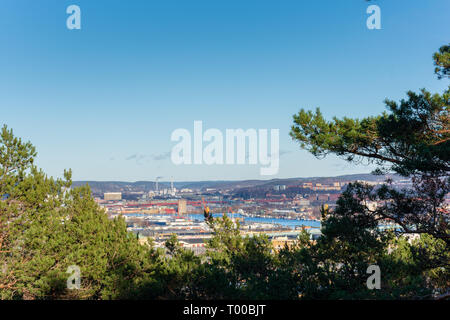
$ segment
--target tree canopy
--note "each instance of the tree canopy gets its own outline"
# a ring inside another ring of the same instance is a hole
[[[447,173],[450,169],[449,163],[450,137],[449,122],[450,92],[448,91],[441,95],[437,94],[432,95],[424,89],[420,93],[408,92],[408,99],[397,102],[390,100],[385,101],[389,111],[378,116],[359,119],[345,117],[341,119],[335,117],[332,121],[325,120],[319,108],[314,112],[302,109],[294,118],[294,122],[290,134],[292,138],[300,143],[301,147],[306,149],[316,156],[320,157],[331,153],[344,157],[349,161],[365,160],[370,163],[374,163],[406,176],[416,173]]]
[[[0,261],[1,265],[0,280],[0,299],[62,299],[67,298],[104,299],[121,297],[142,279],[138,276],[147,272],[151,262],[151,252],[146,251],[127,230],[123,219],[109,220],[105,212],[94,202],[88,187],[71,188],[71,170],[64,172],[64,179],[56,179],[50,178],[34,166],[35,149],[30,142],[25,142],[14,136],[12,131],[5,126],[1,129],[0,140]],[[67,269],[74,264],[81,269],[81,290],[68,290],[66,283],[68,278]]]
[[[343,274],[347,284],[361,274],[358,263],[376,263],[389,272],[384,274],[390,279],[384,284],[387,289],[379,292],[389,297],[429,297],[432,292],[440,292],[447,297],[450,285],[449,260],[450,231],[449,226],[449,210],[445,198],[450,191],[449,165],[450,145],[449,106],[450,89],[445,90],[442,94],[433,94],[423,88],[419,93],[407,92],[407,98],[398,103],[388,99],[384,100],[388,111],[376,116],[361,119],[345,117],[341,119],[335,117],[330,121],[326,120],[318,108],[314,112],[301,109],[298,114],[294,115],[290,135],[303,148],[320,158],[330,154],[335,154],[350,162],[362,162],[378,164],[377,174],[393,172],[410,178],[411,188],[398,188],[388,179],[385,184],[375,187],[358,183],[350,184],[338,201],[336,210],[327,213],[323,223],[323,236],[318,242],[319,248],[325,249],[326,255],[320,260],[326,260],[331,256],[334,262],[356,258],[353,270],[345,275],[344,269],[337,272],[340,278]],[[449,46],[444,46],[433,56],[436,67],[435,71],[439,79],[448,78],[449,58]],[[396,226],[389,231],[380,231],[379,224],[394,222]],[[367,252],[375,252],[373,257],[361,255],[364,246]],[[369,202],[376,203],[376,208],[368,207]],[[345,247],[352,250],[341,251]],[[341,252],[335,257],[334,252]]]
[[[439,50],[439,51],[434,54],[433,57],[435,64],[435,72],[437,75],[439,79],[450,76],[450,46],[448,45],[443,45]]]

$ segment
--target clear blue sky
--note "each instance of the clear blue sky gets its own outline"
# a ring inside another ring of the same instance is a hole
[[[1,122],[14,129],[15,134],[33,142],[38,151],[37,164],[52,176],[60,176],[65,168],[73,168],[73,180],[154,180],[156,176],[185,180],[272,178],[259,176],[259,165],[231,166],[174,166],[168,156],[174,143],[170,141],[170,133],[177,128],[193,129],[193,120],[202,120],[205,128],[279,128],[281,153],[279,177],[322,176],[371,171],[368,167],[351,165],[334,157],[319,161],[300,148],[288,135],[294,114],[301,108],[320,107],[327,118],[334,115],[359,117],[378,114],[384,110],[383,101],[386,97],[397,100],[403,98],[407,90],[418,90],[424,87],[433,92],[442,92],[449,82],[438,81],[433,73],[432,53],[450,40],[450,0],[383,0],[373,2],[381,7],[381,30],[367,30],[366,25],[368,3],[362,0],[331,1],[201,0],[158,1],[88,0],[1,0],[0,5],[0,100]],[[72,4],[80,5],[82,30],[66,29],[66,8]]]

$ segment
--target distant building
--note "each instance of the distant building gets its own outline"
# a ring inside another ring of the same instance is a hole
[[[274,250],[278,252],[278,251],[282,249],[286,246],[288,247],[292,247],[295,243],[295,240],[291,239],[288,239],[288,237],[276,237],[271,240],[272,245]]]
[[[297,201],[296,204],[302,206],[308,206],[310,205],[310,201],[306,199],[301,199]]]
[[[273,188],[273,190],[278,191],[286,190],[286,185],[275,185]]]
[[[122,198],[122,193],[120,192],[110,192],[108,193],[104,193],[104,200],[121,200]]]
[[[341,194],[339,193],[335,194],[330,194],[329,196],[329,200],[335,202],[337,201]]]
[[[303,188],[313,189],[311,188],[313,188],[313,184],[309,182],[307,183],[303,183]]]
[[[311,228],[307,230],[310,235],[310,239],[314,241],[315,240],[316,240],[320,237],[322,236],[321,230],[318,228]]]
[[[178,215],[180,215],[180,216],[186,213],[187,212],[186,207],[187,207],[187,203],[186,199],[181,199],[179,200],[178,201]]]
[[[312,190],[317,191],[322,190],[320,191],[335,190],[341,190],[341,186],[339,182],[333,182],[333,184],[332,185],[317,183],[313,187],[313,183],[303,183],[303,188],[311,189]]]
[[[331,200],[329,198],[329,194],[319,194],[318,197],[318,201],[327,201]]]
[[[367,201],[366,204],[366,206],[369,210],[374,211],[376,210],[377,206],[378,205],[376,201]]]

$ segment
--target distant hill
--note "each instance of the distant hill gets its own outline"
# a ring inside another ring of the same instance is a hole
[[[282,179],[260,180],[248,180],[226,181],[222,180],[212,181],[196,181],[174,182],[174,186],[178,189],[188,188],[195,190],[203,190],[207,188],[212,188],[221,190],[228,189],[234,189],[258,187],[270,187],[276,185],[297,185],[305,182],[309,182],[327,184],[334,182],[340,182],[360,180],[371,181],[384,181],[388,176],[379,176],[371,174],[352,174],[332,177],[315,177],[293,178]],[[134,182],[112,181],[74,181],[72,185],[77,186],[88,184],[91,188],[94,194],[100,195],[106,192],[148,192],[156,189],[156,183],[153,181],[138,181]],[[159,183],[159,189],[170,187],[170,182],[164,181]],[[391,174],[389,177],[395,180],[400,177]]]

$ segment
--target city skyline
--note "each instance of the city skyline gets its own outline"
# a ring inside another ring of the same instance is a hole
[[[288,1],[281,6],[274,1],[242,2],[150,2],[138,1],[128,4],[117,1],[44,1],[39,3],[5,0],[0,6],[0,39],[3,45],[0,51],[2,123],[13,129],[15,134],[33,143],[38,151],[37,165],[54,177],[62,176],[63,170],[72,168],[74,180],[123,181],[153,181],[157,177],[174,177],[175,181],[235,180],[325,176],[370,172],[374,167],[351,165],[333,156],[320,161],[299,147],[289,136],[292,117],[300,108],[313,109],[319,106],[326,117],[339,116],[360,117],[379,114],[385,110],[383,100],[387,98],[395,100],[406,98],[406,91],[426,88],[432,92],[442,92],[446,86],[432,74],[433,64],[430,54],[447,41],[446,34],[450,24],[445,18],[450,6],[447,1],[418,2],[411,5],[410,1],[376,2],[381,8],[382,30],[367,30],[367,1],[339,3],[332,1],[320,3]],[[174,165],[169,158],[174,142],[170,141],[171,133],[178,128],[192,129],[193,121],[203,121],[205,129],[280,129],[280,162],[278,175],[264,177],[259,174],[260,165]],[[68,30],[66,8],[73,4],[80,6],[82,14],[82,30]],[[435,19],[424,19],[432,14]]]

